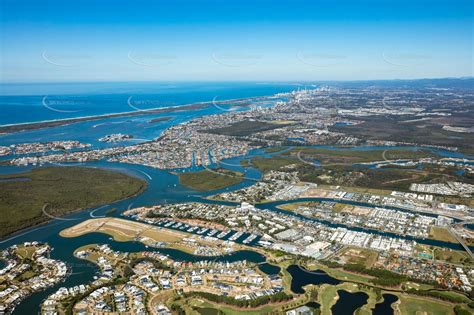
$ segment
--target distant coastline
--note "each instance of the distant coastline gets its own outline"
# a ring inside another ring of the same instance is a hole
[[[34,122],[18,123],[14,124],[0,125],[0,134],[6,134],[24,131],[28,131],[61,126],[80,122],[91,121],[109,118],[125,117],[173,112],[187,110],[195,110],[207,107],[213,104],[214,102],[210,101],[201,102],[183,105],[148,109],[144,110],[105,114],[100,115],[84,116],[80,117],[50,120]],[[272,96],[260,96],[254,97],[232,99],[215,102],[216,104],[224,104],[232,102],[244,102],[265,99]],[[247,106],[250,104],[243,104],[240,106]]]

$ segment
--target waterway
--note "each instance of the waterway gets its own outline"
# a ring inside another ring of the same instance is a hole
[[[277,275],[281,270],[282,269],[278,266],[267,263],[262,263],[264,264],[259,264],[258,267],[261,271],[269,275]]]
[[[138,196],[93,209],[87,209],[41,225],[26,229],[0,240],[0,249],[27,241],[47,242],[54,248],[50,257],[66,262],[71,268],[71,274],[64,282],[45,291],[33,294],[16,308],[15,314],[36,314],[42,301],[61,286],[72,286],[90,282],[97,271],[97,267],[76,258],[73,253],[76,248],[90,243],[108,243],[113,249],[124,251],[153,250],[135,242],[115,242],[104,234],[94,233],[75,238],[65,239],[58,235],[60,231],[90,218],[104,216],[112,207],[118,210],[109,215],[119,217],[124,210],[134,207],[183,202],[202,202],[229,205],[237,205],[233,202],[215,201],[204,199],[210,195],[225,191],[239,189],[253,184],[262,174],[255,168],[241,166],[240,162],[256,156],[269,156],[282,152],[269,153],[261,149],[251,151],[248,155],[225,160],[210,167],[223,167],[244,173],[249,179],[228,188],[209,192],[199,192],[180,185],[178,177],[170,172],[139,165],[133,165],[100,161],[84,163],[60,164],[65,166],[74,165],[107,168],[140,177],[149,183],[147,190]],[[128,118],[116,118],[85,122],[0,136],[0,145],[10,145],[16,143],[59,140],[78,140],[85,143],[91,143],[94,148],[125,144],[111,144],[97,141],[98,138],[108,134],[120,132],[134,135],[135,143],[158,137],[166,128],[198,117],[222,112],[221,108],[211,106],[202,109]],[[7,105],[6,110],[13,113],[10,120],[2,120],[0,123],[14,123],[50,119],[68,118],[88,114],[100,114],[91,106],[87,105],[79,114],[43,113],[37,116],[38,110],[45,110],[38,102],[40,93],[34,93],[27,97],[13,95],[0,97],[0,101]],[[244,259],[255,262],[264,262],[264,257],[253,251],[243,251],[220,257],[206,257],[190,255],[179,251],[168,249],[156,249],[178,260],[191,261],[221,259],[227,261]],[[226,92],[225,88],[214,90],[207,90],[206,95],[223,95],[222,99],[247,97],[289,91],[289,86],[273,86],[249,93],[238,93]],[[307,272],[295,266],[290,266],[296,280],[292,284],[292,290],[301,291],[305,281],[336,284],[340,281],[324,274],[319,278],[308,278]],[[11,174],[32,170],[33,166],[19,167],[1,165],[0,174]],[[437,241],[416,239],[420,243],[457,249],[461,249],[459,245]],[[410,239],[410,237],[338,224],[333,226]],[[265,203],[257,207],[283,213],[292,214],[276,207],[290,201]],[[141,93],[139,98],[145,107],[159,107],[153,102],[144,102],[157,96],[152,94]],[[109,98],[99,95],[92,98],[91,104],[96,104],[97,100],[107,103]],[[294,201],[333,201],[326,198],[295,199]],[[337,200],[344,203],[374,207],[366,203]],[[193,99],[184,97],[181,103],[199,102],[199,97]],[[116,112],[116,107],[103,108],[100,113]],[[173,170],[177,172],[202,169],[202,167],[193,167],[187,169]],[[267,272],[275,272],[273,267],[261,265]],[[154,123],[149,121],[165,116],[171,117]],[[74,98],[84,96],[73,89]],[[292,213],[307,221],[318,221]],[[58,97],[71,94],[52,92]],[[203,101],[213,100],[201,95]],[[122,95],[110,98],[122,100]],[[138,93],[138,88],[127,94]],[[79,102],[70,104],[83,106]],[[360,147],[364,150],[374,147]],[[41,106],[33,109],[29,106]],[[21,117],[20,113],[27,113]],[[456,158],[460,154],[453,154]]]
[[[15,314],[34,314],[39,312],[39,306],[44,299],[49,295],[53,293],[61,286],[69,287],[81,284],[86,284],[92,281],[94,276],[99,270],[95,264],[77,258],[73,255],[73,251],[63,250],[63,248],[76,249],[82,246],[90,244],[108,244],[113,250],[121,252],[132,252],[151,251],[158,252],[167,256],[176,261],[187,262],[209,261],[216,262],[228,262],[245,261],[256,263],[261,263],[265,261],[265,257],[257,252],[245,250],[241,251],[237,251],[226,255],[212,257],[193,255],[176,249],[147,247],[141,243],[132,241],[124,242],[119,242],[112,239],[107,234],[97,233],[90,233],[79,237],[71,238],[65,238],[59,237],[55,239],[54,248],[51,254],[52,258],[67,262],[72,271],[63,283],[52,287],[44,291],[35,293],[30,296],[15,309]]]

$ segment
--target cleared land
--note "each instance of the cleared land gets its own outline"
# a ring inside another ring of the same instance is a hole
[[[185,234],[175,231],[164,229],[159,229],[153,226],[146,224],[118,218],[99,218],[97,219],[91,219],[82,222],[72,227],[66,229],[60,232],[60,235],[64,237],[75,237],[94,232],[99,232],[107,234],[111,236],[118,241],[129,241],[134,239],[137,237],[146,237],[153,241],[160,242],[180,242],[185,236]]]
[[[188,233],[162,228],[147,224],[124,219],[107,217],[109,218],[103,218],[91,219],[82,222],[72,227],[63,230],[59,233],[63,237],[76,237],[90,233],[97,232],[109,235],[117,241],[128,241],[139,240],[146,245],[151,245],[156,242],[165,242],[167,248],[174,248],[191,254],[195,251],[193,246],[182,241],[186,238],[191,237]],[[195,243],[210,246],[219,246],[221,243],[210,242],[204,239],[197,238]],[[242,248],[242,246],[238,246],[235,248]]]
[[[43,211],[43,207],[48,214],[54,216],[61,216],[76,211],[109,203],[126,198],[142,192],[147,186],[146,181],[121,173],[96,168],[76,167],[49,167],[34,169],[28,172],[0,176],[0,237],[10,234],[23,228],[45,222],[50,219]]]
[[[455,237],[445,228],[434,226],[433,225],[430,229],[430,233],[429,234],[430,238],[438,240],[447,242],[458,243]]]
[[[449,249],[445,248],[436,247],[434,250],[434,256],[436,260],[440,260],[445,261],[456,264],[470,264],[471,260],[469,256],[466,252],[454,250]]]
[[[367,268],[371,268],[374,264],[378,257],[378,253],[372,250],[352,247],[348,247],[342,251],[339,255],[340,260],[345,264],[358,264],[363,265]]]
[[[242,173],[229,170],[225,169],[217,169],[213,172],[208,170],[204,170],[196,172],[179,173],[179,178],[180,184],[191,188],[200,191],[207,191],[220,189],[240,183],[243,179],[243,175]]]

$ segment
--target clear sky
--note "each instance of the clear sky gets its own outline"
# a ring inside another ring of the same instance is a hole
[[[473,1],[451,0],[392,0],[359,1],[333,0],[267,0],[215,0],[153,0],[109,0],[1,0],[0,25],[1,82],[104,81],[224,81],[242,80],[263,81],[324,80],[352,80],[473,76]]]

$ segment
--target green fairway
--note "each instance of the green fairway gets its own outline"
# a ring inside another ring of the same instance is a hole
[[[428,299],[414,297],[402,295],[400,298],[401,303],[400,303],[399,307],[401,314],[406,315],[446,315],[453,314],[453,307],[449,303],[443,302],[439,302]]]

